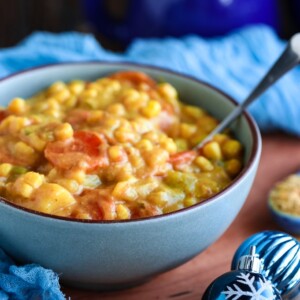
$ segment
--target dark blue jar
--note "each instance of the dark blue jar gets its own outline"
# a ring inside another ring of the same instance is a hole
[[[261,1],[253,0],[167,0],[160,1],[147,0],[82,0],[82,5],[87,19],[96,29],[100,33],[112,39],[126,43],[130,42],[134,37],[145,37],[180,36],[190,34],[197,34],[203,36],[211,36],[222,35],[234,29],[250,24],[264,23],[269,25],[276,29],[279,27],[279,10],[277,1],[271,0],[265,0]]]

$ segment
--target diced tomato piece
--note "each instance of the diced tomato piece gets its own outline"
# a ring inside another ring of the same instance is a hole
[[[107,166],[109,162],[105,147],[101,147],[107,142],[104,137],[95,133],[86,131],[76,131],[72,140],[62,141],[57,141],[48,143],[45,149],[45,157],[55,166],[62,169],[69,169],[73,167],[79,166],[84,169],[88,170],[92,170],[98,167],[102,167]]]
[[[111,75],[110,78],[122,81],[127,81],[133,84],[134,85],[138,85],[142,83],[144,83],[154,88],[156,86],[156,82],[151,78],[149,76],[142,72],[132,71],[122,71]]]
[[[74,151],[80,151],[87,154],[91,156],[97,156],[99,153],[99,147],[104,141],[103,137],[102,137],[95,133],[86,131],[78,131],[74,133],[74,140],[73,147]]]
[[[30,163],[34,163],[34,161],[31,161],[27,162],[24,158],[19,156],[19,157],[14,156],[6,147],[5,147],[1,149],[0,156],[0,163],[7,163],[20,166],[24,166],[26,167],[30,165]]]
[[[65,120],[65,122],[67,122],[71,124],[73,128],[78,128],[79,125],[86,122],[90,115],[90,112],[86,110],[81,109],[77,109],[75,110],[74,110],[68,114]]]
[[[131,218],[133,219],[150,217],[160,215],[162,214],[162,210],[157,206],[153,204],[151,204],[145,201],[144,201],[137,203],[138,204],[134,207],[132,207],[132,214]]]
[[[111,220],[115,219],[116,215],[116,207],[115,202],[111,194],[111,189],[95,189],[93,190],[89,189],[85,189],[81,194],[76,197],[83,206],[85,210],[87,210],[94,220]]]
[[[8,112],[5,110],[0,110],[0,122],[1,122],[8,116]]]
[[[197,154],[197,152],[193,150],[187,150],[189,151],[184,151],[176,153],[172,155],[171,155],[169,160],[171,164],[177,165],[184,164],[189,164],[196,158]]]

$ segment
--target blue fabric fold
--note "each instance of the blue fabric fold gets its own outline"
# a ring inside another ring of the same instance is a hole
[[[14,261],[12,260],[0,249],[0,300],[25,300],[29,299],[50,300],[63,300],[65,298],[60,289],[58,276],[52,271],[35,264],[31,264],[23,266],[16,266]]]
[[[226,92],[238,101],[242,101],[281,53],[286,43],[277,36],[273,29],[265,25],[256,25],[237,30],[226,36],[217,38],[205,39],[198,36],[189,36],[181,38],[136,39],[123,54],[114,53],[103,48],[92,35],[73,32],[55,34],[44,32],[36,32],[15,47],[6,49],[0,50],[0,77],[35,66],[66,61],[88,61],[93,60],[137,62],[159,66],[194,76],[211,84]],[[300,128],[298,120],[300,119],[300,87],[299,83],[300,75],[300,67],[291,71],[257,101],[251,105],[250,110],[262,131],[282,130],[293,134],[300,135]]]

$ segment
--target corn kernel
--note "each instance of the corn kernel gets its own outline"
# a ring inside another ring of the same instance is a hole
[[[72,81],[69,85],[69,89],[71,93],[77,95],[79,94],[84,90],[85,86],[85,82],[80,80],[76,80]]]
[[[109,117],[104,119],[103,126],[111,131],[112,131],[119,127],[121,121],[113,117]],[[127,126],[130,124],[123,124],[121,129],[128,130],[130,130],[130,126]]]
[[[186,114],[195,119],[197,119],[203,116],[206,113],[202,110],[204,109],[202,109],[194,106],[189,105],[185,106],[183,110]]]
[[[132,180],[133,178],[133,173],[132,175],[133,170],[132,165],[129,163],[125,163],[123,167],[118,171],[117,178],[115,178],[119,181],[125,181]]]
[[[138,195],[135,188],[131,185],[131,183],[127,181],[122,181],[124,182],[118,182],[114,188],[112,194],[114,197],[127,201],[135,201],[138,196]]]
[[[15,98],[9,103],[8,108],[9,112],[13,113],[14,114],[20,114],[25,113],[26,109],[26,103],[24,99],[20,98]]]
[[[122,128],[120,128],[115,131],[114,130],[114,135],[118,142],[123,143],[128,142],[132,142],[136,141],[137,137],[137,135],[132,131],[127,130]]]
[[[188,197],[186,198],[185,198],[183,202],[185,207],[189,207],[196,204],[197,203],[197,199],[194,197]]]
[[[206,133],[201,132],[197,132],[189,139],[192,146],[195,146],[201,142],[207,135]]]
[[[35,103],[33,106],[35,110],[35,111],[40,112],[42,112],[48,109],[49,108],[48,103],[47,101],[42,101],[44,102]],[[50,99],[49,97],[48,99]]]
[[[9,174],[13,167],[12,165],[7,163],[2,163],[4,164],[0,164],[0,176],[3,177],[8,177]]]
[[[159,134],[158,136],[157,132],[153,131],[150,131],[146,133],[143,136],[143,138],[147,139],[154,143],[158,142],[159,138]]]
[[[121,85],[119,81],[115,80],[111,80],[109,84],[107,84],[106,88],[105,86],[105,91],[108,93],[113,93],[117,92],[121,89]]]
[[[133,130],[140,134],[144,134],[154,129],[155,126],[151,122],[151,121],[146,119],[142,117],[138,117],[133,120],[129,122],[131,123]]]
[[[242,150],[242,146],[239,141],[233,140],[227,140],[222,147],[222,151],[225,157],[228,158],[235,158],[239,156],[241,154]]]
[[[118,204],[116,207],[117,218],[121,220],[129,219],[131,214],[130,213],[129,209],[124,205],[122,204]]]
[[[52,95],[57,101],[61,103],[62,102],[63,102],[68,99],[71,95],[69,90],[65,88],[61,90],[60,90],[53,94]]]
[[[171,84],[167,83],[160,83],[158,87],[158,92],[163,96],[167,98],[177,98],[177,92],[176,90]]]
[[[55,168],[53,168],[49,171],[48,176],[47,176],[50,181],[55,180],[56,177],[58,177],[58,170]]]
[[[142,108],[141,112],[145,117],[150,118],[156,117],[161,111],[161,106],[159,102],[155,100],[150,100],[146,106]]]
[[[220,144],[221,145],[229,139],[229,136],[225,134],[216,134],[213,138],[213,140]]]
[[[149,97],[148,94],[129,89],[129,90],[126,91],[125,96],[121,97],[123,98],[123,102],[128,111],[135,111],[142,107],[146,106],[147,102],[149,101]]]
[[[126,111],[123,104],[119,103],[115,103],[111,105],[107,108],[107,110],[108,112],[115,115],[120,116],[124,116],[126,113]]]
[[[166,150],[159,148],[155,148],[150,152],[146,153],[146,154],[144,158],[147,164],[151,166],[151,167],[160,166],[166,163],[169,158],[169,154]]]
[[[65,83],[61,81],[56,81],[58,82],[54,82],[48,89],[48,92],[51,93],[55,93],[62,90],[66,88],[66,87]]]
[[[87,90],[90,89],[96,89],[99,93],[99,91],[103,91],[103,86],[96,82],[87,82],[85,86]]]
[[[92,111],[87,120],[88,123],[90,124],[97,123],[103,119],[104,113],[104,112],[100,110],[95,110],[97,111]]]
[[[75,215],[76,219],[92,220],[92,217],[90,213],[84,212],[77,212]]]
[[[151,151],[153,149],[153,145],[151,141],[147,139],[141,139],[136,145],[137,148],[141,151]]]
[[[84,99],[93,98],[97,97],[98,95],[98,91],[95,89],[89,89],[85,90],[81,93],[80,98]]]
[[[178,203],[174,204],[164,208],[163,211],[164,214],[173,212],[183,208],[183,205],[181,204],[176,204]]]
[[[34,149],[28,145],[23,142],[19,141],[21,142],[17,142],[14,146],[14,150],[16,155],[29,155],[34,154]]]
[[[32,194],[32,197],[35,202],[35,209],[42,212],[47,213],[54,213],[69,206],[74,205],[76,201],[69,191],[68,191],[63,187],[57,184],[53,183],[43,183],[38,190],[37,188]]]
[[[17,133],[23,129],[24,127],[29,125],[30,124],[30,120],[27,118],[23,117],[19,117],[11,115],[4,119],[0,124],[0,131],[6,131],[11,134],[13,134]]]
[[[28,144],[36,150],[39,151],[43,151],[46,145],[46,142],[35,134],[36,133],[32,133],[27,136],[28,142]]]
[[[167,138],[165,139],[160,143],[162,147],[166,150],[171,154],[173,154],[177,152],[177,146],[173,139],[171,138]]]
[[[110,84],[113,80],[113,79],[105,77],[104,78],[100,78],[96,80],[96,83],[100,85],[101,86],[106,86]]]
[[[125,157],[126,159],[126,154],[123,147],[121,146],[116,145],[114,146],[109,147],[108,152],[109,157],[111,161],[116,162],[124,161]]]
[[[44,175],[40,174],[36,172],[27,172],[23,177],[23,181],[27,184],[28,184],[34,188],[34,189],[39,187],[44,181],[45,179]]]
[[[217,142],[210,142],[205,145],[204,145],[203,149],[203,153],[208,159],[219,160],[222,158],[222,154],[220,146]]]
[[[137,99],[136,100],[140,97],[140,93],[137,90],[130,88],[125,90],[121,93],[123,94],[121,95],[123,100],[124,100],[127,98]]]
[[[61,112],[58,110],[53,109],[49,109],[44,112],[46,115],[47,115],[52,117],[56,119],[59,119],[61,115]]]
[[[197,120],[197,126],[202,129],[202,131],[206,132],[206,133],[210,132],[218,125],[218,121],[212,117],[207,115],[205,115],[203,116]]]
[[[197,126],[196,126],[192,124],[183,123],[181,124],[180,125],[180,133],[181,137],[185,138],[186,139],[190,138],[197,130]]]
[[[80,184],[82,184],[85,180],[86,175],[84,170],[80,169],[76,170],[74,170],[70,171],[65,174],[67,178],[70,178],[75,180]],[[52,169],[53,172],[53,170],[57,171],[54,169]]]
[[[12,193],[15,193],[25,198],[29,198],[32,194],[35,189],[40,187],[41,185],[44,181],[44,175],[39,174],[35,172],[29,172],[22,175],[8,188],[12,189]]]
[[[159,208],[163,208],[168,202],[168,194],[164,191],[157,191],[150,193],[150,194],[147,199],[149,201],[155,205],[161,207]]]
[[[74,107],[77,103],[77,97],[73,96],[71,96],[67,98],[64,103],[64,107],[66,108],[70,108]]]
[[[203,171],[212,171],[214,169],[213,165],[208,159],[203,156],[198,156],[194,161],[197,166]]]
[[[232,159],[228,161],[227,161],[225,165],[225,168],[228,173],[233,176],[237,175],[240,171],[242,167],[242,166],[241,162],[237,159]]]
[[[61,178],[61,179],[56,180],[56,184],[57,183],[62,186],[72,194],[74,194],[78,193],[79,190],[80,192],[80,187],[77,181],[70,179],[65,179]]]
[[[60,109],[60,105],[56,98],[52,97],[47,99],[47,103],[48,107],[46,108],[54,110],[58,110]]]
[[[218,183],[213,180],[213,179],[206,178],[198,182],[197,188],[195,193],[196,197],[202,198],[206,198],[209,197],[215,193],[218,193],[216,192],[220,191],[220,187]]]
[[[133,168],[138,169],[139,169],[145,166],[145,161],[143,157],[139,155],[132,155],[130,158],[130,163],[132,164]],[[145,154],[145,156],[148,156],[148,154]]]
[[[86,98],[80,98],[80,106],[85,108],[94,109],[98,109],[99,107],[99,103],[97,99],[95,98],[89,97],[91,98],[84,97]]]
[[[68,123],[65,123],[61,124],[55,128],[54,133],[55,138],[59,140],[65,140],[71,138],[73,135],[73,130],[72,126]]]
[[[28,184],[24,183],[23,184],[16,188],[16,192],[20,195],[25,198],[29,198],[32,194],[33,190],[33,187]]]

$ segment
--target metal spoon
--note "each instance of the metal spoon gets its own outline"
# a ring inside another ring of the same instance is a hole
[[[196,150],[202,147],[202,146],[213,138],[213,136],[222,131],[233,121],[242,114],[245,108],[255,100],[264,92],[286,73],[298,64],[300,63],[300,33],[296,33],[298,34],[293,35],[289,41],[287,46],[281,55],[263,78],[253,90],[248,97],[233,110],[213,131],[209,133],[207,137],[194,147],[193,149]]]

